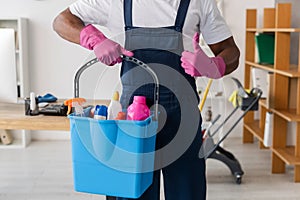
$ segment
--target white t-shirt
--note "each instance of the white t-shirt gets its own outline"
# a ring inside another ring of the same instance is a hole
[[[183,28],[183,35],[192,38],[195,32],[201,32],[206,44],[214,44],[229,38],[232,34],[218,9],[214,0],[191,0]],[[107,28],[114,34],[119,34],[124,32],[123,0],[78,0],[69,7],[72,14],[76,15],[78,17],[86,24],[96,24]],[[146,27],[163,27],[175,25],[175,20],[180,2],[180,0],[133,0],[132,14],[133,26]]]

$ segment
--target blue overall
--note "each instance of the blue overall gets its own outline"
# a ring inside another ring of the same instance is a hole
[[[125,48],[134,52],[134,57],[146,63],[156,74],[160,82],[159,93],[159,103],[160,107],[159,124],[159,130],[156,137],[155,169],[153,177],[153,182],[150,186],[139,199],[144,200],[160,200],[160,173],[162,170],[164,181],[164,191],[166,200],[205,200],[206,194],[205,161],[199,158],[198,154],[202,141],[201,125],[202,121],[198,106],[199,100],[196,90],[195,79],[189,75],[185,73],[181,66],[180,56],[183,50],[183,43],[182,30],[189,5],[190,0],[181,0],[174,25],[167,27],[156,28],[142,27],[135,27],[132,23],[132,0],[124,0],[124,15],[126,36],[125,43]],[[131,62],[123,61],[120,74],[123,90],[121,98],[121,103],[124,109],[132,102],[134,95],[142,95],[147,97],[147,104],[150,108],[154,102],[154,86],[152,77],[148,72]],[[127,199],[118,197],[117,199],[122,200]]]

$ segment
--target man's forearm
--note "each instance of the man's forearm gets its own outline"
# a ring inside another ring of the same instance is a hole
[[[235,69],[236,70],[239,64],[240,53],[238,49],[239,48],[233,47],[229,47],[218,54],[218,56],[221,56],[223,58],[226,65],[225,75],[232,73]]]
[[[223,58],[226,65],[225,75],[229,74],[235,70],[236,70],[239,64],[240,52],[234,41],[233,37],[231,37],[219,43],[215,44],[209,45],[212,51],[214,52],[215,56],[219,56]]]
[[[81,31],[84,27],[84,23],[76,16],[71,13],[69,9],[67,9],[62,12],[54,19],[53,24],[53,28],[57,33],[59,35],[63,38],[71,42],[78,44],[80,44],[80,33]]]

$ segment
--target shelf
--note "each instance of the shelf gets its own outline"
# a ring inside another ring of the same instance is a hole
[[[244,127],[257,138],[258,138],[259,141],[263,142],[264,140],[264,135],[263,130],[259,128],[259,120],[254,120],[254,122],[250,123],[244,123]]]
[[[251,87],[251,68],[256,68],[276,74],[272,78],[272,87],[269,88],[272,96],[276,96],[274,99],[274,104],[277,105],[272,108],[267,107],[267,101],[262,99],[259,102],[260,105],[259,114],[261,121],[255,120],[254,115],[249,115],[245,116],[244,125],[244,141],[252,141],[253,136],[257,137],[263,143],[264,127],[261,126],[265,121],[266,112],[269,111],[273,113],[276,121],[276,131],[272,133],[274,146],[269,148],[272,152],[272,173],[285,173],[285,164],[294,165],[294,182],[300,182],[300,157],[297,153],[299,148],[299,142],[296,141],[294,146],[286,146],[285,142],[285,138],[288,133],[288,129],[284,126],[289,122],[300,122],[300,115],[296,111],[300,105],[298,96],[299,96],[300,65],[299,60],[296,65],[290,65],[290,58],[291,54],[299,55],[299,47],[297,53],[291,52],[296,44],[297,47],[300,45],[292,40],[292,33],[300,33],[300,28],[290,28],[292,20],[292,3],[276,3],[276,8],[265,8],[263,15],[263,28],[257,28],[258,15],[257,9],[247,9],[246,16],[246,20],[245,69],[244,84],[246,88]],[[275,34],[274,53],[274,64],[270,65],[262,64],[255,62],[257,55],[257,44],[255,40],[256,35],[263,32]],[[290,93],[295,94],[296,109],[288,109],[289,100],[288,99]],[[296,123],[296,140],[298,140],[300,123]],[[296,87],[291,86],[290,81],[296,79],[297,83]],[[275,109],[280,107],[286,109]],[[277,129],[282,126],[282,130]]]
[[[272,148],[271,146],[272,151],[283,161],[287,164],[290,165],[300,165],[300,157],[295,157],[295,147],[289,146],[290,147],[282,148]]]
[[[276,73],[289,77],[293,78],[297,78],[300,77],[300,73],[297,69],[297,66],[295,65],[290,65],[290,70],[280,70],[274,69],[274,65],[265,65],[249,61],[245,61],[245,64],[250,65],[257,68],[262,69],[267,71]]]
[[[290,122],[300,122],[300,116],[296,114],[296,109],[280,110],[278,110],[272,109],[272,112],[277,115]]]
[[[266,108],[270,111],[286,120],[289,122],[300,122],[300,115],[297,115],[296,113],[296,109],[289,109],[285,110],[281,109],[278,110],[273,108],[267,108],[266,104],[266,100],[265,99],[261,99],[259,102],[260,105]]]
[[[292,165],[300,165],[300,157],[295,157],[295,148],[290,146],[289,147],[283,148],[275,148],[271,147],[271,150],[287,164]],[[245,123],[244,126],[247,130],[251,132],[260,142],[263,142],[263,129],[262,131],[259,127],[259,120],[256,120],[252,123]]]
[[[300,32],[300,28],[247,28],[246,31],[251,32],[260,32],[258,33],[267,32],[279,32],[294,33],[298,33]]]

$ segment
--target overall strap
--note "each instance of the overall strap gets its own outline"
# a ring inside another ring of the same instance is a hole
[[[132,27],[132,0],[123,0],[124,12],[124,18],[125,28],[128,27]]]
[[[175,22],[175,26],[176,30],[181,32],[184,25],[185,20],[187,12],[189,6],[190,0],[181,0],[178,10]],[[132,0],[125,0],[123,1],[124,11],[124,17],[125,27],[132,27]]]
[[[181,0],[177,13],[175,24],[175,28],[176,30],[181,32],[184,25],[185,20],[187,12],[190,2],[190,0]]]

